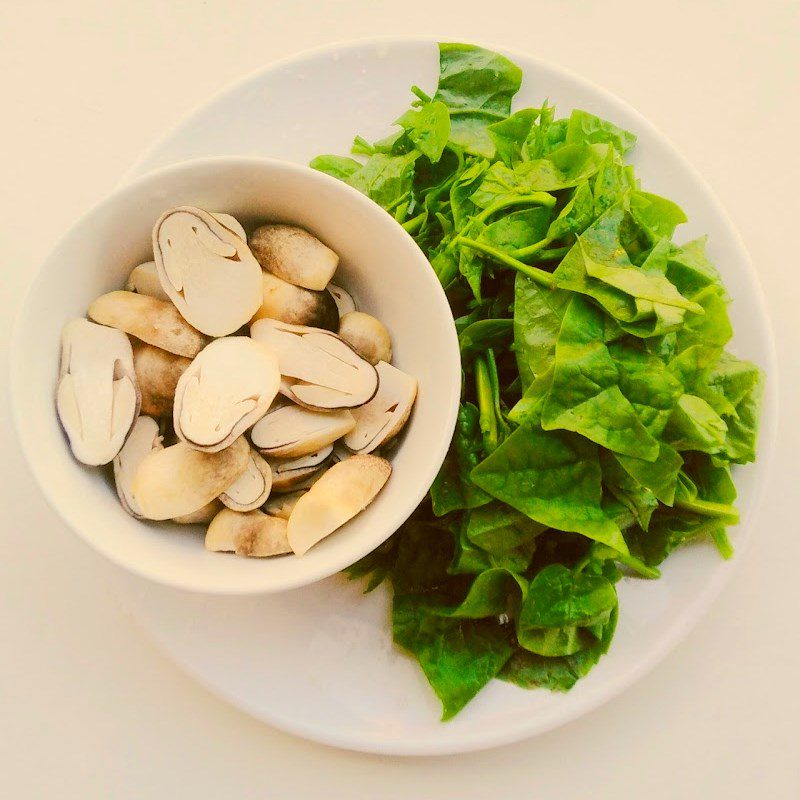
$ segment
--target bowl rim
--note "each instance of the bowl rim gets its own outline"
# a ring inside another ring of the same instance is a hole
[[[359,191],[339,180],[309,167],[281,159],[261,156],[215,155],[182,160],[144,173],[115,187],[79,217],[56,241],[34,271],[16,313],[10,338],[9,369],[9,388],[12,424],[27,467],[48,505],[68,529],[87,545],[113,564],[129,573],[161,585],[193,593],[228,596],[255,596],[291,590],[322,580],[343,570],[387,540],[410,516],[427,493],[447,454],[456,423],[460,397],[460,355],[455,325],[442,325],[442,335],[450,355],[451,369],[436,372],[441,375],[447,409],[438,446],[429,448],[431,456],[426,469],[416,472],[417,490],[407,497],[377,530],[382,531],[357,558],[331,559],[307,574],[277,580],[274,575],[259,581],[249,578],[243,587],[229,580],[212,586],[201,579],[171,578],[142,564],[129,562],[124,556],[124,549],[104,546],[103,539],[90,533],[91,523],[80,524],[67,519],[60,510],[56,491],[42,471],[34,446],[36,438],[23,423],[24,411],[22,340],[25,334],[27,312],[49,261],[81,228],[124,196],[138,192],[150,182],[167,180],[182,173],[215,166],[248,167],[302,174],[347,195],[363,209],[366,217],[383,215],[390,221],[392,216]],[[419,281],[435,294],[443,320],[452,320],[452,313],[444,291],[424,254],[409,233],[397,224],[398,241],[404,240],[410,256],[419,264]]]
[[[497,731],[464,735],[438,743],[401,744],[382,740],[377,743],[366,737],[327,730],[276,714],[266,714],[244,698],[205,678],[198,669],[169,649],[148,629],[147,634],[191,677],[222,698],[255,718],[296,735],[331,746],[369,753],[409,756],[446,755],[494,748],[558,728],[607,703],[654,669],[701,621],[736,571],[752,545],[752,536],[737,545],[736,557],[716,570],[690,610],[665,629],[657,647],[653,647],[600,689],[584,695],[568,712],[528,721]],[[751,302],[762,320],[765,354],[761,367],[767,376],[762,409],[755,480],[743,527],[754,525],[765,497],[771,473],[774,468],[779,415],[780,378],[774,334],[764,293],[755,267],[739,231],[709,183],[675,143],[631,102],[556,60],[540,57],[528,50],[474,37],[459,40],[479,45],[561,76],[593,93],[614,106],[624,108],[640,127],[664,143],[676,157],[719,219],[742,255],[752,292]],[[221,99],[274,70],[315,57],[369,46],[457,41],[452,36],[429,34],[385,34],[341,39],[296,51],[261,65],[229,82],[191,108],[143,151],[121,178],[124,182],[150,170],[149,163],[197,115]]]

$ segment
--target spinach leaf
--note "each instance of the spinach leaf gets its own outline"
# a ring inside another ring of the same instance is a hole
[[[725,422],[703,398],[690,394],[683,394],[678,401],[665,430],[665,435],[671,446],[677,450],[695,450],[712,454],[723,451],[727,434],[727,426]]]
[[[471,471],[472,480],[482,490],[546,526],[565,531],[573,531],[610,545],[621,552],[628,552],[624,540],[615,523],[606,517],[600,506],[602,492],[599,459],[596,446],[576,434],[565,431],[544,431],[534,423],[525,423],[513,432],[494,452]]]
[[[347,179],[348,183],[369,197],[384,208],[390,210],[410,193],[414,175],[414,163],[419,155],[415,150],[410,153],[396,156],[379,153],[374,154],[357,170],[351,173]]]
[[[481,319],[465,327],[459,336],[459,343],[462,359],[465,363],[471,357],[479,353],[484,352],[486,348],[496,347],[510,341],[513,334],[513,321],[509,319]]]
[[[362,168],[362,163],[352,158],[335,155],[321,155],[314,158],[309,164],[312,168],[330,175],[341,180],[348,180],[351,176]]]
[[[622,465],[617,457],[608,451],[601,451],[600,459],[604,486],[608,488],[617,500],[625,506],[631,513],[636,523],[644,530],[648,529],[650,518],[658,506],[659,501],[654,492],[635,479]]]
[[[592,646],[602,637],[602,630],[617,605],[617,596],[613,585],[603,576],[572,571],[560,564],[553,564],[540,571],[532,581],[522,605],[517,622],[517,637],[520,644],[525,649],[542,656],[567,656]]]
[[[576,432],[613,451],[654,462],[658,455],[658,443],[647,431],[630,402],[621,392],[619,370],[604,341],[604,326],[601,312],[577,295],[570,302],[557,340],[552,384],[544,402],[541,417],[542,427],[546,430],[562,429]]]
[[[520,88],[522,77],[521,70],[509,60],[499,54],[471,45],[452,43],[441,43],[439,47],[440,77],[434,100],[440,101],[449,109],[451,120],[450,140],[469,153],[490,158],[494,156],[495,148],[487,129],[488,124],[505,119],[510,112],[512,98]]]
[[[499,672],[512,653],[512,648],[501,626],[490,620],[464,620],[439,616],[426,610],[426,600],[414,596],[396,595],[393,603],[392,622],[394,641],[415,656],[443,706],[443,721],[452,718]]]
[[[682,209],[673,202],[657,195],[641,191],[633,191],[630,196],[630,209],[634,217],[643,229],[647,231],[653,243],[662,238],[671,239],[677,226],[686,222],[687,218]]]
[[[511,168],[526,156],[525,146],[533,128],[534,124],[540,113],[540,109],[530,108],[517,111],[506,119],[489,125],[487,131],[496,148],[496,155],[506,166]]]
[[[403,128],[418,150],[423,154],[433,163],[438,162],[449,140],[451,127],[449,111],[445,104],[438,101],[423,104],[419,109],[411,109],[401,116],[395,123]]]
[[[630,132],[623,129],[586,111],[574,109],[570,115],[567,127],[566,141],[571,144],[610,143],[622,156],[632,149],[636,142],[636,136]]]
[[[440,517],[453,511],[478,507],[487,503],[491,499],[490,495],[481,490],[470,478],[471,470],[479,463],[481,446],[478,423],[479,411],[474,405],[468,403],[460,406],[455,435],[446,459],[431,487],[430,492],[434,514]]]

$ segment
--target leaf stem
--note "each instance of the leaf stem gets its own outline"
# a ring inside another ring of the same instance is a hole
[[[495,213],[506,208],[521,205],[541,205],[551,209],[556,204],[556,198],[552,195],[546,192],[535,192],[530,194],[507,198],[497,201],[481,211],[474,219],[480,222],[483,222]]]
[[[730,524],[737,524],[739,521],[739,514],[736,508],[730,505],[701,500],[702,499],[697,498],[690,500],[682,500],[676,499],[674,505],[675,507],[694,512],[702,516],[720,519]]]
[[[410,234],[416,233],[422,225],[427,215],[427,211],[423,211],[423,212],[414,217],[406,222],[402,223],[402,227]]]
[[[513,269],[530,278],[545,288],[555,288],[555,281],[552,273],[524,263],[500,250],[482,242],[467,238],[460,238],[459,246],[466,247],[484,253],[500,263]]]
[[[497,419],[495,415],[491,377],[486,360],[482,357],[476,357],[474,364],[474,370],[479,413],[479,425],[482,433],[484,448],[487,454],[492,452],[498,447],[498,438]]]
[[[537,254],[549,245],[552,241],[552,237],[547,236],[539,241],[524,248],[520,248],[514,252],[516,258],[523,259]]]
[[[561,260],[572,248],[571,244],[560,248],[553,248],[540,251],[533,260],[543,262],[541,261]],[[519,258],[519,252],[515,252],[515,256]]]
[[[424,92],[421,88],[414,84],[411,88],[411,92],[424,103],[427,103],[431,102],[432,98]]]

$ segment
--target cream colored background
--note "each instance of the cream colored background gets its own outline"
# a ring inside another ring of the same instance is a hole
[[[121,611],[114,594],[118,574],[65,530],[34,489],[17,450],[2,391],[0,529],[0,795],[17,798],[256,798],[304,800],[315,798],[559,798],[762,798],[794,800],[800,795],[800,638],[797,621],[800,602],[799,430],[796,407],[800,389],[800,307],[798,109],[800,5],[792,0],[643,2],[639,0],[496,0],[480,3],[446,0],[275,0],[0,2],[0,229],[3,312],[0,322],[1,373],[5,391],[8,331],[19,299],[56,238],[109,190],[144,148],[209,94],[275,58],[334,40],[379,34],[432,33],[443,38],[495,42],[527,50],[584,74],[627,100],[663,129],[712,184],[745,237],[768,299],[781,362],[782,427],[771,492],[760,516],[759,540],[716,605],[688,639],[649,676],[597,712],[548,735],[507,748],[463,757],[399,760],[346,753],[302,742],[258,724],[204,692],[164,659]]]

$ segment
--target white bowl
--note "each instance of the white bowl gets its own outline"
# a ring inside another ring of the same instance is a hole
[[[73,530],[100,553],[131,572],[166,585],[200,592],[242,594],[280,591],[311,583],[347,567],[382,543],[403,523],[422,499],[445,457],[455,424],[460,392],[460,363],[457,339],[446,297],[426,259],[408,234],[381,208],[344,183],[305,167],[271,159],[226,157],[186,162],[149,174],[118,190],[85,216],[63,237],[42,267],[19,313],[12,345],[12,395],[16,426],[30,467],[50,504]],[[61,327],[69,318],[84,316],[89,303],[99,294],[121,288],[134,265],[152,259],[151,229],[163,210],[185,203],[235,215],[247,228],[260,220],[295,222],[317,235],[341,256],[335,280],[353,293],[360,308],[379,317],[392,333],[395,365],[418,378],[420,388],[415,410],[400,445],[392,456],[393,475],[375,501],[362,513],[303,557],[251,559],[205,551],[200,527],[145,523],[132,518],[121,508],[107,470],[85,467],[73,458],[55,413],[54,394],[59,360]]]

